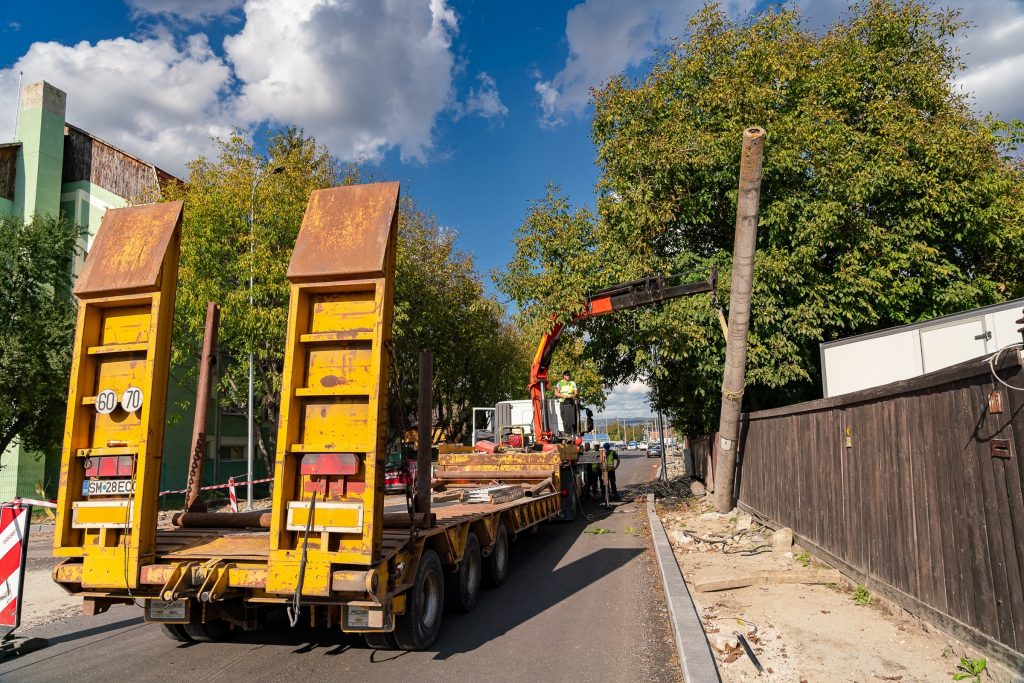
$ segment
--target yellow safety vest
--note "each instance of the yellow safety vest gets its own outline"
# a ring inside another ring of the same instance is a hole
[[[607,466],[609,470],[614,470],[614,463],[617,456],[616,450],[612,449],[607,452],[606,456],[607,460]]]
[[[564,396],[571,396],[578,388],[574,381],[559,380],[556,384],[557,391]],[[561,400],[569,400],[564,398]]]

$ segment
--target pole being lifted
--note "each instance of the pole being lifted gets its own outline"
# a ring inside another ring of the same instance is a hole
[[[717,512],[724,513],[732,510],[742,397],[745,385],[745,369],[756,241],[765,131],[754,126],[744,131],[740,165],[739,191],[733,257],[727,341],[719,429],[719,447],[715,477],[714,505]]]

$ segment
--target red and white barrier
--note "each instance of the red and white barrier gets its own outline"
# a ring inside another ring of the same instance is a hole
[[[235,487],[234,478],[230,478],[229,483],[212,485],[201,487],[201,490],[228,489]],[[177,494],[186,493],[189,489],[182,489],[178,490],[170,490],[158,492],[160,496],[172,494]],[[255,480],[254,479],[253,484],[267,483],[273,481],[272,477]]]
[[[0,639],[4,638],[20,625],[22,600],[21,595],[28,545],[29,522],[31,515],[31,505],[18,501],[0,505]]]
[[[236,513],[239,511],[238,506],[236,493],[235,486],[235,481],[232,476],[228,481],[228,487],[230,507],[232,512]]]

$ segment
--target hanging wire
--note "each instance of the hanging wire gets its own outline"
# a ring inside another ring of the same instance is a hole
[[[1024,391],[1024,387],[1012,385],[1001,378],[996,371],[996,367],[1003,353],[1008,349],[1015,348],[1020,349],[1024,348],[1024,343],[1020,342],[1015,342],[1001,348],[993,354],[988,357],[987,361],[992,377],[1000,383],[1010,389],[1016,391]]]

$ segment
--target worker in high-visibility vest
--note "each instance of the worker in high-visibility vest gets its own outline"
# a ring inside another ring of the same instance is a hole
[[[621,499],[617,490],[615,470],[619,467],[621,460],[616,451],[612,448],[610,443],[603,443],[603,457],[606,458],[608,483],[612,500],[617,500]],[[601,497],[604,498],[605,494],[605,486],[603,478],[601,481]]]
[[[571,378],[571,373],[567,370],[562,373],[562,379],[554,384],[554,397],[561,400],[560,411],[564,433],[570,436],[576,436],[578,386]]]

